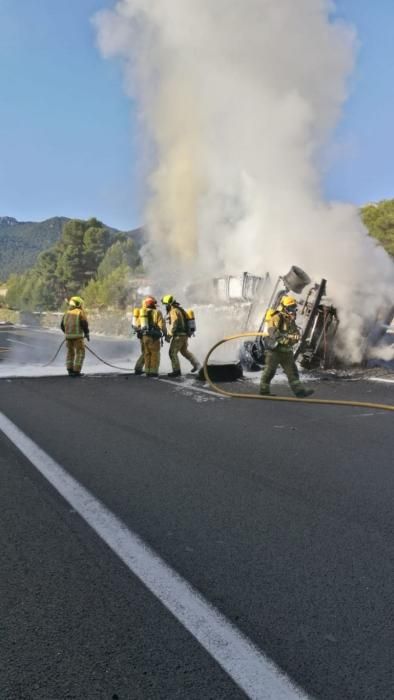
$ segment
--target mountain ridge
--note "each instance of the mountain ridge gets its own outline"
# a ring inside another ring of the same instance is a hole
[[[26,271],[35,264],[40,253],[54,245],[60,238],[64,224],[71,220],[69,217],[54,216],[39,222],[29,221],[19,221],[13,216],[0,216],[0,281],[5,282],[11,274],[20,274]],[[139,247],[144,239],[141,227],[128,231],[121,232],[134,239]],[[107,229],[115,234],[120,233],[118,229],[105,225]]]

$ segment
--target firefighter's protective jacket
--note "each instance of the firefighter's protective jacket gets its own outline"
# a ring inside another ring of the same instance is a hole
[[[297,343],[300,339],[300,333],[293,316],[282,311],[275,311],[267,321],[267,331],[270,338],[277,341],[278,347],[289,348]]]
[[[170,333],[173,337],[180,336],[188,336],[188,331],[186,313],[180,306],[172,306],[169,313]]]
[[[152,337],[156,337],[167,336],[167,330],[165,320],[162,313],[159,309],[149,309],[148,312],[149,325],[148,329],[143,331],[143,335],[147,335]]]
[[[68,310],[64,315],[61,324],[61,328],[65,335],[66,339],[75,339],[89,336],[89,327],[87,318],[84,312],[81,308],[74,308]]]

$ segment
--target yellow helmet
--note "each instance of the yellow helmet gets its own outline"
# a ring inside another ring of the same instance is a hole
[[[74,297],[71,297],[68,303],[69,307],[72,308],[76,308],[74,307],[81,308],[83,305],[83,300],[81,297],[77,296],[72,296]]]
[[[294,297],[288,296],[283,296],[281,299],[280,303],[285,310],[290,311],[296,311],[297,307],[297,301]]]
[[[163,304],[168,305],[173,304],[175,301],[173,295],[164,295],[161,300]]]

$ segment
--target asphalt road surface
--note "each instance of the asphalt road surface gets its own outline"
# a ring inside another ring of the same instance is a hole
[[[334,700],[391,700],[394,696],[393,647],[394,552],[394,448],[393,413],[374,409],[222,399],[194,380],[158,380],[130,375],[95,375],[75,379],[64,376],[1,379],[0,389],[0,700],[106,699],[111,700],[207,700],[320,698]],[[370,377],[354,381],[331,378],[314,382],[317,397],[394,404],[394,383],[369,381]],[[287,394],[286,385],[278,385],[278,393]]]

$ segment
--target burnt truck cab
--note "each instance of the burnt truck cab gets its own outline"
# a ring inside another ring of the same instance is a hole
[[[295,349],[295,357],[305,369],[321,368],[327,369],[335,364],[334,341],[339,322],[336,310],[326,296],[326,280],[322,279],[319,283],[313,283],[307,274],[300,267],[292,266],[289,272],[283,276],[279,276],[263,314],[258,331],[262,333],[266,316],[268,311],[279,307],[282,297],[289,294],[299,295],[306,289],[305,298],[299,298],[296,322],[300,332],[300,340]],[[245,369],[252,371],[259,371],[264,364],[265,356],[264,338],[258,336],[253,340],[245,342],[240,352],[240,360]]]

